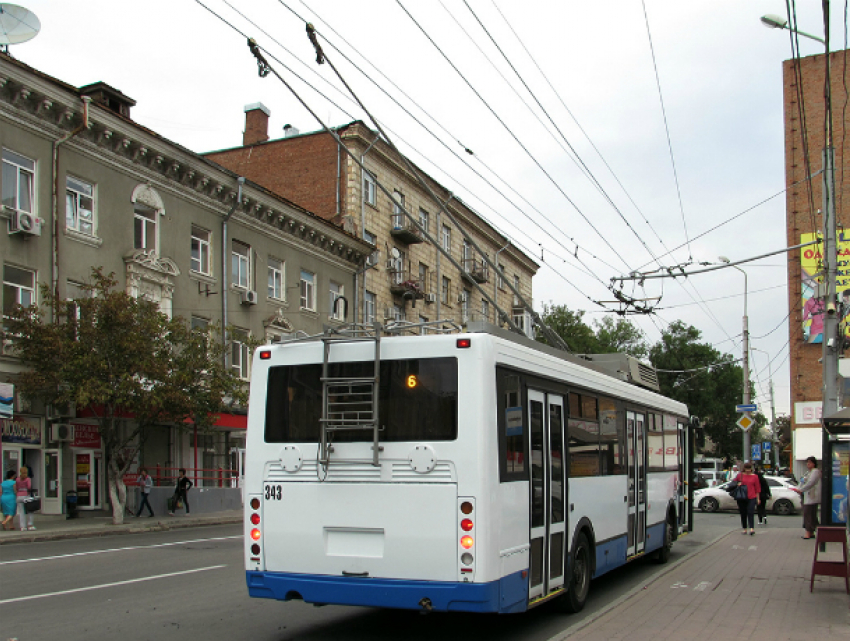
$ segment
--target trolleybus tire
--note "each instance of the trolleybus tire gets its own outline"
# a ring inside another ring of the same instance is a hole
[[[657,563],[664,564],[669,560],[673,542],[673,532],[674,524],[668,519],[665,529],[665,538],[664,543],[660,549],[655,554],[654,558]]]
[[[561,599],[560,605],[563,612],[578,613],[584,608],[589,589],[592,571],[591,552],[591,547],[586,535],[582,532],[577,536],[568,575],[569,581],[566,593]]]

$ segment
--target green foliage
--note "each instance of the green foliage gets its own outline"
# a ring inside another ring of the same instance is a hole
[[[699,417],[705,433],[719,449],[718,455],[741,458],[742,439],[740,430],[734,425],[739,417],[734,407],[741,402],[743,386],[742,369],[731,355],[721,353],[709,344],[700,342],[701,334],[699,330],[680,321],[676,321],[663,331],[661,340],[649,349],[650,362],[659,370],[678,370],[674,372],[658,371],[661,393],[687,404],[690,413]]]
[[[101,269],[93,269],[89,296],[71,301],[58,300],[46,286],[42,288],[42,306],[15,307],[6,322],[5,335],[13,339],[16,352],[25,368],[18,383],[24,395],[49,403],[66,404],[88,409],[97,419],[107,461],[114,522],[121,522],[126,495],[122,478],[132,464],[146,426],[165,423],[182,424],[189,420],[203,428],[214,423],[226,397],[240,403],[247,402],[247,391],[223,364],[223,346],[212,338],[215,327],[193,331],[183,318],[170,319],[160,312],[156,304],[115,289],[118,282],[111,276],[104,275]]]
[[[594,322],[592,327],[584,321],[584,311],[573,311],[564,305],[548,305],[544,304],[542,318],[545,323],[564,340],[572,352],[582,354],[623,352],[639,358],[645,358],[648,352],[648,347],[643,332],[626,319],[621,318],[615,319],[606,316]],[[538,333],[536,340],[549,344],[542,334]]]

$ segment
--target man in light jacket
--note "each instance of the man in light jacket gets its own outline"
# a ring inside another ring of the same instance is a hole
[[[819,524],[817,512],[820,499],[821,473],[817,467],[817,459],[813,456],[809,456],[806,461],[808,472],[801,480],[798,488],[790,488],[803,496],[803,510],[804,528],[806,533],[803,539],[812,539]]]
[[[149,495],[153,486],[153,479],[148,473],[146,469],[142,468],[138,477],[138,481],[141,491],[141,502],[135,517],[140,517],[144,507],[146,506],[149,512],[149,517],[154,517],[154,513],[149,503]]]

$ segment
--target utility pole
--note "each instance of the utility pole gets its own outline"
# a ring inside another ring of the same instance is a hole
[[[747,311],[747,277],[744,271],[745,279],[744,308],[743,325],[743,357],[742,361],[743,371],[743,405],[749,405],[751,400],[750,391],[749,350],[748,316]],[[751,427],[743,430],[743,460],[747,461],[752,459],[750,432]]]
[[[826,295],[824,301],[824,321],[822,351],[823,377],[823,389],[822,416],[825,418],[835,413],[839,408],[838,397],[838,358],[840,350],[838,331],[839,321],[837,310],[837,260],[836,219],[834,189],[834,151],[831,145],[831,135],[828,135],[823,155],[823,176],[824,246],[823,265],[826,289]],[[825,57],[829,60],[828,50]]]

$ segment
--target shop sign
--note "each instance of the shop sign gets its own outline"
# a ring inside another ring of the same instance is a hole
[[[74,439],[72,443],[72,447],[91,449],[101,449],[101,437],[99,431],[99,426],[79,423],[74,423]]]
[[[11,443],[35,445],[42,445],[42,432],[40,419],[28,419],[19,417],[12,419],[0,419],[0,437],[4,443]]]
[[[0,418],[13,418],[14,402],[14,385],[10,383],[0,383]]]

